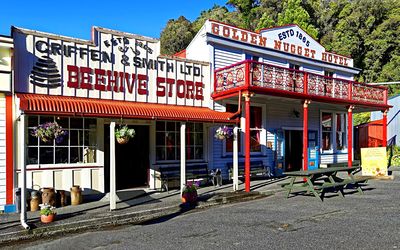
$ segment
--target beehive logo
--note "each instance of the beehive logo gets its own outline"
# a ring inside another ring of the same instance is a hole
[[[41,56],[43,57],[38,59],[38,60],[33,67],[30,77],[30,81],[33,85],[41,87],[54,88],[61,86],[61,76],[58,70],[55,62],[48,56]]]

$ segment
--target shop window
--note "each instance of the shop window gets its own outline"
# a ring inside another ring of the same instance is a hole
[[[180,123],[178,122],[156,121],[156,161],[173,161],[180,160]],[[204,139],[203,125],[202,123],[186,123],[186,160],[202,160],[204,157],[204,146],[203,137]]]
[[[95,163],[96,161],[97,140],[96,131],[96,119],[76,118],[45,116],[27,116],[28,123],[27,156],[27,164],[65,164],[88,163]],[[46,122],[53,122],[56,121],[68,134],[64,136],[62,141],[53,140],[45,142],[37,138],[32,135],[35,127]]]
[[[336,114],[336,149],[338,150],[342,150],[347,146],[345,145],[346,139],[346,116],[343,112],[342,114]]]
[[[260,142],[261,138],[260,139],[261,134],[262,120],[262,108],[260,107],[256,107],[252,106],[254,107],[250,107],[250,129],[251,127],[250,136],[250,146],[251,152],[261,152],[261,146]]]
[[[332,113],[322,113],[322,150],[324,151],[333,149],[332,148]]]
[[[322,150],[325,151],[332,150],[336,152],[337,151],[346,149],[347,145],[347,131],[346,120],[347,118],[345,113],[332,113],[322,112],[322,122],[321,120],[322,127]]]

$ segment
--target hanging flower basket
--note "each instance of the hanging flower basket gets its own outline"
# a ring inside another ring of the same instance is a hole
[[[224,127],[219,127],[216,131],[215,138],[220,139],[218,140],[223,140],[229,138],[231,138],[233,134],[233,131],[231,127],[223,126]]]
[[[129,129],[127,125],[123,125],[125,126],[121,126],[115,130],[115,135],[116,139],[119,144],[125,144],[129,142],[129,140],[135,136],[135,130],[133,129]]]
[[[48,123],[41,124],[34,128],[33,132],[32,133],[33,136],[39,138],[43,142],[47,142],[51,141],[55,139],[57,143],[61,143],[66,135],[69,133],[61,127],[57,122],[46,122]]]

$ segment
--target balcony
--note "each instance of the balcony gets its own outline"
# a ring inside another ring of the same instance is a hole
[[[213,98],[222,97],[241,90],[246,90],[261,94],[282,96],[303,99],[308,99],[325,102],[336,103],[342,103],[387,108],[387,89],[382,87],[372,86],[357,82],[342,79],[334,78],[292,69],[284,68],[263,63],[251,61],[245,61],[220,69],[215,70],[214,77],[215,81]]]

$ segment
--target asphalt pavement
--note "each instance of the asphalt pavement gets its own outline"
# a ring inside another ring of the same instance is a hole
[[[243,184],[240,185],[241,192],[232,192],[232,184],[226,184],[220,187],[209,186],[198,189],[200,201],[196,207],[182,207],[179,192],[175,190],[168,192],[158,192],[140,189],[119,191],[118,195],[120,200],[117,204],[117,210],[109,211],[109,204],[106,197],[99,201],[89,202],[75,206],[68,206],[57,209],[57,220],[50,224],[41,224],[38,212],[28,212],[28,222],[31,226],[31,230],[24,230],[19,223],[19,214],[0,214],[0,246],[12,246],[26,241],[71,235],[78,233],[110,229],[116,226],[141,224],[154,221],[161,221],[165,218],[184,216],[190,210],[194,212],[207,208],[229,203],[248,201],[262,198],[268,204],[270,212],[280,216],[286,216],[279,211],[281,206],[299,214],[300,218],[293,218],[294,221],[301,220],[301,216],[310,209],[320,208],[324,211],[325,206],[331,203],[341,205],[348,203],[358,205],[367,204],[372,195],[376,196],[376,191],[380,194],[379,198],[392,203],[395,210],[399,208],[400,181],[396,178],[392,180],[370,180],[365,187],[364,195],[360,195],[352,191],[342,199],[337,193],[327,193],[323,203],[311,195],[297,195],[286,199],[280,184],[289,180],[285,179],[252,180],[251,193],[243,193]],[[270,227],[283,231],[297,231],[295,223],[271,223]],[[330,209],[330,212],[318,214],[310,220],[317,222],[331,213],[335,214],[337,209]],[[375,205],[369,204],[373,210]],[[258,209],[263,211],[264,205]],[[299,213],[298,209],[305,210]],[[308,204],[305,208],[301,207]]]

